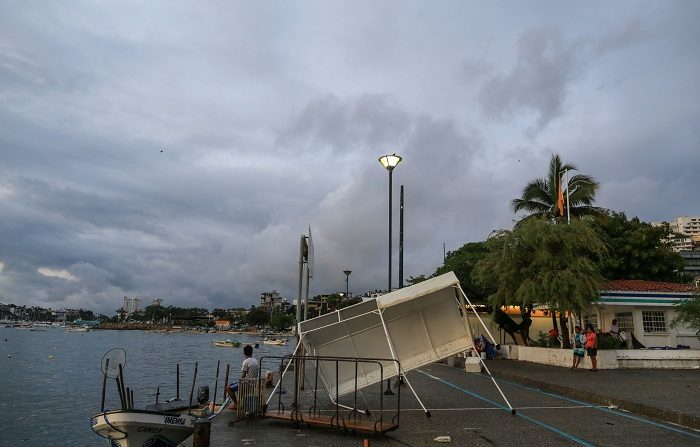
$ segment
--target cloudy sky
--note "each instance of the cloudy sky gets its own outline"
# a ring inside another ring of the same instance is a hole
[[[443,242],[449,250],[486,238],[493,229],[510,228],[515,217],[509,205],[529,179],[545,175],[552,152],[601,182],[597,204],[647,221],[672,219],[678,215],[700,215],[700,2],[694,1],[356,1],[116,1],[24,2],[0,0],[0,302],[63,308],[86,307],[112,316],[125,295],[176,306],[226,307],[258,305],[260,292],[276,290],[290,300],[296,296],[299,237],[311,227],[315,249],[315,272],[311,295],[345,290],[345,269],[351,269],[350,291],[358,293],[387,287],[388,175],[376,159],[394,151],[405,159],[394,171],[394,284],[398,276],[398,191],[405,185],[405,277],[432,273],[442,262]]]

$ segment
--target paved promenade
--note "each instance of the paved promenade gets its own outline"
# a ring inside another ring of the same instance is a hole
[[[512,360],[487,361],[486,365],[495,376],[507,380],[599,404],[616,406],[620,409],[664,421],[675,423],[700,430],[700,370],[660,370],[612,369],[600,370],[596,373],[582,369],[571,371],[566,368]]]
[[[212,422],[210,447],[220,447],[232,445],[255,446],[363,446],[366,439],[370,446],[437,446],[437,436],[450,436],[450,445],[467,446],[616,446],[659,445],[700,446],[700,431],[686,427],[697,427],[700,395],[700,370],[602,370],[596,373],[509,360],[494,360],[487,363],[509,402],[517,411],[516,416],[510,413],[508,406],[487,374],[465,373],[462,369],[441,364],[433,364],[408,373],[408,379],[433,417],[428,418],[406,385],[401,389],[400,428],[383,436],[343,433],[336,429],[295,426],[288,422],[268,419],[230,423],[234,414],[226,411]],[[380,392],[364,390],[357,407],[371,409],[372,417],[378,417]],[[395,413],[397,395],[384,398],[385,417],[390,419]],[[310,405],[311,390],[307,388],[301,400],[303,409]],[[324,397],[323,406],[330,412],[330,402]],[[192,438],[181,446],[192,447]],[[288,406],[291,395],[284,395]],[[681,420],[685,426],[674,425]]]

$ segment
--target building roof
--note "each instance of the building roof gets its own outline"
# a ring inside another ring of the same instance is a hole
[[[696,290],[694,284],[683,284],[641,280],[613,280],[611,281],[607,281],[601,288],[602,291],[623,291],[646,292],[692,293]]]

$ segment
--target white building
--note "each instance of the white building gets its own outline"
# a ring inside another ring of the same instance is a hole
[[[672,243],[672,247],[674,251],[681,252],[688,251],[696,249],[700,249],[700,217],[679,216],[670,222],[652,222],[651,225],[658,226],[668,224],[671,233],[667,239]]]
[[[648,348],[668,346],[675,347],[679,345],[689,346],[694,349],[700,349],[700,341],[692,329],[685,327],[670,328],[671,321],[678,315],[674,306],[680,301],[691,298],[696,289],[694,285],[637,280],[616,280],[605,283],[600,293],[600,299],[592,304],[585,319],[604,332],[608,331],[613,319],[617,319],[619,329],[629,334],[632,333],[638,341]]]

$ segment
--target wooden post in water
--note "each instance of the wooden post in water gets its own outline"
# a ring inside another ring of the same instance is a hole
[[[107,377],[107,372],[109,369],[109,363],[110,359],[108,358],[107,357],[105,367],[103,373],[104,373],[103,384],[102,392],[101,405],[101,412],[104,412],[105,400],[106,389]]]
[[[206,419],[200,418],[195,421],[193,435],[192,443],[192,447],[210,447],[211,421]]]

